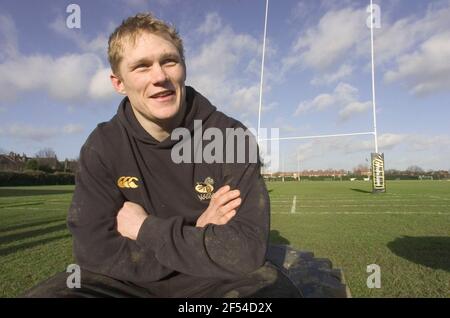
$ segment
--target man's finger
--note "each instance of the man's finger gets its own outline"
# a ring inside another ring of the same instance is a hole
[[[235,209],[240,206],[241,202],[242,204],[242,199],[239,197],[231,201],[225,205],[220,209],[223,215],[224,215]]]
[[[228,223],[228,221],[232,219],[236,214],[236,210],[232,210],[230,211],[221,217],[221,219],[220,219],[222,224],[224,224]]]
[[[222,206],[226,204],[230,201],[239,197],[240,195],[240,191],[238,190],[233,190],[219,196],[217,198],[216,196],[215,203],[217,206]]]
[[[231,189],[229,185],[225,185],[220,188],[213,194],[213,198],[219,197],[223,194],[227,192]]]

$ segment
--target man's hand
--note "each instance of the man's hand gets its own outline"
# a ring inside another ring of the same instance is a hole
[[[136,241],[140,228],[145,220],[148,216],[145,210],[138,204],[131,202],[127,201],[119,211],[117,217],[117,229],[119,233],[123,236],[131,239]]]
[[[228,223],[231,218],[235,216],[236,212],[236,208],[241,204],[240,192],[237,190],[230,191],[230,187],[227,185],[220,188],[212,197],[210,203],[208,207],[197,220],[196,225],[198,227],[203,227],[208,224],[212,224],[221,225]]]

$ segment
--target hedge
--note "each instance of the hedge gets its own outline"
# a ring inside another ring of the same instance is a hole
[[[0,171],[0,186],[20,186],[43,185],[71,185],[75,184],[75,175],[70,173],[63,173],[59,172],[53,173],[47,173],[40,171],[14,172],[10,171]]]

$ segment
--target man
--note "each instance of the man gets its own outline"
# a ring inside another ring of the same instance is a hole
[[[81,288],[67,288],[66,283],[67,274],[61,273],[29,291],[25,296],[32,297],[239,297],[286,297],[299,296],[286,277],[265,261],[269,228],[269,200],[267,191],[259,172],[259,162],[228,160],[224,162],[205,163],[195,160],[195,152],[207,145],[206,141],[193,136],[213,127],[224,135],[223,149],[230,155],[225,145],[234,138],[227,129],[246,129],[242,124],[218,111],[201,95],[192,88],[185,86],[186,70],[182,41],[174,28],[148,14],[139,14],[126,20],[114,31],[109,40],[108,55],[112,71],[111,82],[117,92],[126,96],[119,106],[118,112],[109,122],[100,124],[91,134],[81,150],[75,191],[68,218],[68,226],[73,236],[74,252],[77,264],[81,266]],[[174,149],[181,144],[193,150],[193,154],[183,154],[183,158],[194,158],[194,162],[173,162]],[[170,136],[178,128],[183,128],[189,133],[181,139]],[[251,158],[250,147],[245,147],[246,158]],[[232,153],[232,160],[238,156]],[[233,147],[233,152],[240,149]]]

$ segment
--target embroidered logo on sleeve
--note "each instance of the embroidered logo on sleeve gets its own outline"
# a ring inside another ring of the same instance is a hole
[[[134,182],[138,182],[139,180],[137,177],[123,176],[117,180],[117,184],[119,188],[138,188],[138,185]]]
[[[206,200],[211,199],[214,189],[214,181],[211,177],[207,177],[203,182],[198,182],[196,183],[195,190],[198,194],[198,198],[203,201],[204,200]]]

